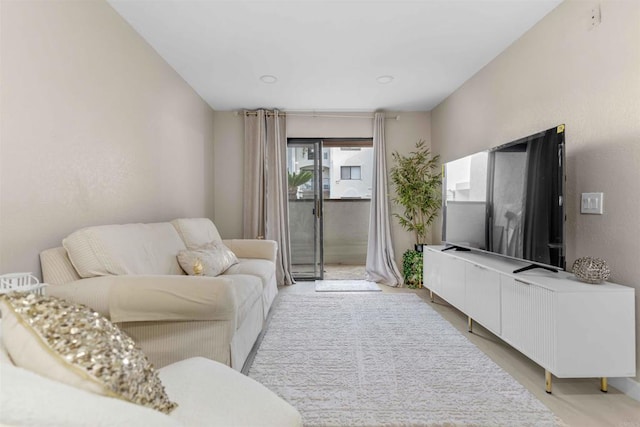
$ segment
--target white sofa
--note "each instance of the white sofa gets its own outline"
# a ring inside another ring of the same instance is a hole
[[[169,397],[179,405],[169,415],[119,399],[96,394],[49,379],[22,368],[14,366],[6,351],[0,333],[0,425],[80,427],[80,426],[111,427],[152,426],[156,427],[197,426],[297,427],[302,426],[301,416],[296,409],[259,383],[220,363],[199,357],[187,359],[159,369],[159,376]]]
[[[139,345],[156,367],[162,367],[181,360],[199,356],[214,360],[241,370],[262,328],[277,292],[275,265],[277,246],[274,241],[253,239],[222,240],[224,244],[236,254],[240,262],[217,277],[187,276],[179,264],[176,257],[180,250],[196,248],[221,238],[213,222],[205,218],[189,218],[164,223],[109,225],[84,228],[73,233],[63,240],[62,247],[45,250],[40,255],[44,282],[49,284],[45,293],[88,305],[118,325]]]

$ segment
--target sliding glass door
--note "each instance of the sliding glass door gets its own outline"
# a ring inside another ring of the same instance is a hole
[[[322,222],[323,203],[322,140],[290,139],[288,143],[287,163],[288,179],[289,222],[291,241],[292,265],[293,275],[296,280],[318,280],[323,278],[323,256],[322,235],[323,231]]]

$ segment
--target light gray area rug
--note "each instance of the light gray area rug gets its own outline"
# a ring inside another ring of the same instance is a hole
[[[301,412],[305,426],[445,426],[462,425],[485,426],[553,426],[562,424],[539,400],[502,369],[428,305],[413,294],[324,294],[282,295],[249,371],[249,376],[263,384],[289,402]]]
[[[320,292],[381,292],[381,290],[377,283],[363,280],[317,280],[315,283],[315,291]]]

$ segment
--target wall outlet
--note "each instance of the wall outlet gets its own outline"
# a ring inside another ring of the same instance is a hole
[[[581,193],[581,214],[603,214],[603,193]]]

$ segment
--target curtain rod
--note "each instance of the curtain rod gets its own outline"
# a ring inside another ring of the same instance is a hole
[[[326,113],[307,113],[285,112],[281,112],[280,116],[281,115],[286,116],[307,117],[320,118],[344,118],[367,119],[373,119],[375,116],[366,115],[368,116],[345,115]],[[398,121],[400,118],[399,114],[394,116],[385,116],[385,119],[390,120],[394,120]],[[253,116],[258,114],[254,111],[244,111],[243,114]],[[267,112],[266,115],[269,116],[273,116],[273,113]],[[236,116],[240,114],[240,112],[236,111],[234,113]]]

